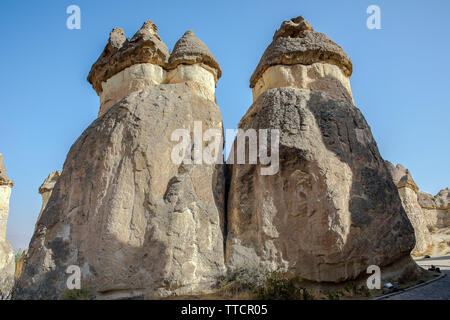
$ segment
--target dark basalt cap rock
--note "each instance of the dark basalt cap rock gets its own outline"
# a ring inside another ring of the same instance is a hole
[[[168,61],[169,55],[169,50],[157,33],[157,26],[151,21],[146,21],[141,28],[133,37],[129,42],[126,38],[123,29],[116,28],[111,31],[108,43],[103,52],[98,59],[93,65],[87,79],[92,85],[98,95],[102,92],[101,82],[105,81],[126,68],[136,64],[145,63],[150,63],[164,67]]]
[[[0,185],[7,185],[11,187],[14,185],[13,181],[10,180],[6,174],[6,168],[3,161],[4,158],[2,154],[0,154]]]
[[[213,74],[215,74],[215,78],[216,82],[221,76],[222,72],[220,67],[218,63],[206,45],[198,38],[197,38],[192,30],[189,30],[179,39],[175,45],[173,50],[170,56],[168,65],[166,69],[172,69],[176,68],[180,64],[195,64],[200,63],[212,69]]]
[[[266,69],[275,65],[293,65],[297,64],[310,65],[317,62],[332,64],[338,66],[346,76],[350,77],[353,70],[352,62],[342,48],[322,33],[316,32],[306,20],[302,16],[283,22],[279,30],[275,32],[272,43],[268,46],[250,80],[250,87],[253,88]]]

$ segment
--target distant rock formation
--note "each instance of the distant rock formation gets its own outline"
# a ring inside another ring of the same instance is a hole
[[[394,182],[396,185],[404,207],[407,214],[414,228],[416,240],[416,244],[412,254],[416,256],[427,254],[444,254],[450,252],[450,229],[446,229],[450,227],[450,193],[448,188],[442,190],[434,197],[428,193],[420,191],[408,169],[399,164],[395,166],[387,160],[386,164],[390,171]]]
[[[301,16],[283,23],[263,55],[250,81],[255,101],[239,124],[239,129],[279,129],[279,172],[274,175],[260,175],[260,168],[265,165],[233,164],[228,201],[228,229],[226,249],[226,264],[232,269],[250,265],[271,270],[283,271],[314,281],[338,282],[354,279],[364,273],[369,265],[384,267],[409,258],[410,252],[414,246],[414,231],[403,208],[395,186],[380,154],[369,127],[360,111],[354,106],[349,81],[352,70],[352,63],[341,47],[322,34],[315,31]]]
[[[439,193],[434,196],[428,193],[420,191],[418,193],[418,201],[424,212],[427,223],[430,226],[438,228],[445,228],[450,227],[450,188],[446,188],[438,192]]]
[[[51,172],[49,175],[44,181],[42,185],[40,186],[39,191],[42,197],[42,204],[37,221],[39,221],[41,217],[42,213],[46,206],[49,200],[55,185],[57,181],[61,174],[61,171],[57,170],[59,171]]]
[[[426,221],[417,197],[418,188],[409,171],[398,163],[396,167],[388,161],[386,161],[387,166],[391,172],[393,180],[397,187],[404,208],[414,228],[416,244],[412,252],[413,255],[419,255],[425,253],[432,244],[431,236],[428,230]]]
[[[154,25],[149,21],[127,42],[121,29],[114,29],[103,53],[93,66],[88,78],[100,97],[101,104],[98,118],[84,132],[71,148],[51,196],[40,217],[25,260],[23,270],[14,290],[14,299],[57,299],[66,291],[67,267],[71,265],[80,266],[82,288],[90,288],[97,299],[156,297],[207,290],[225,270],[223,237],[225,184],[224,167],[214,164],[177,164],[171,161],[171,153],[176,142],[171,141],[175,129],[185,128],[191,137],[196,129],[194,121],[201,121],[200,135],[208,129],[223,131],[221,114],[211,91],[220,76],[220,69],[206,46],[189,31],[176,45],[171,58]],[[206,147],[207,142],[201,141],[202,148]]]
[[[6,169],[3,161],[4,157],[0,153],[0,300],[8,298],[14,282],[15,261],[13,249],[6,237],[6,230],[9,211],[9,201],[11,193],[11,189],[14,184],[8,177],[6,174]]]

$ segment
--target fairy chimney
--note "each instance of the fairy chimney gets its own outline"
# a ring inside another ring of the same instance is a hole
[[[169,71],[167,77],[167,83],[177,83],[187,81],[194,81],[201,85],[205,90],[201,92],[207,99],[215,101],[215,91],[216,83],[221,76],[221,69],[218,63],[206,45],[200,39],[195,36],[194,31],[189,30],[177,41],[171,54],[167,68]]]
[[[129,42],[126,38],[123,29],[113,29],[110,35],[108,43],[103,52],[92,67],[88,76],[88,80],[92,85],[94,89],[100,97],[100,108],[98,114],[100,118],[108,109],[130,93],[149,87],[161,84],[165,78],[165,70],[163,68],[168,61],[169,55],[169,51],[167,47],[158,35],[156,25],[151,21],[146,21],[138,32],[133,37]]]
[[[3,162],[3,155],[0,153],[0,300],[8,297],[14,281],[14,275],[15,263],[13,250],[11,245],[6,238],[6,229],[9,210],[9,202],[12,188],[14,184],[8,177],[6,174],[6,169]]]
[[[302,88],[317,92],[324,92],[335,98],[353,102],[350,84],[350,77],[353,71],[352,62],[342,48],[322,33],[316,31],[302,16],[283,22],[279,30],[275,32],[272,43],[266,49],[250,80],[254,102],[265,91],[272,88],[289,87]]]

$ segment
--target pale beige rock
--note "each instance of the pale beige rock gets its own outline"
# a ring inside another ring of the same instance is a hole
[[[3,162],[3,155],[0,153],[0,300],[8,298],[14,282],[14,275],[15,263],[13,249],[6,237],[6,230],[9,211],[9,202],[13,183],[6,174],[6,169]]]
[[[87,79],[92,85],[95,91],[100,95],[102,91],[102,83],[106,81],[121,71],[133,65],[147,63],[163,67],[167,64],[169,56],[169,51],[167,47],[158,35],[156,25],[151,21],[146,21],[141,28],[136,33],[130,41],[127,40],[122,29],[115,28],[111,31],[108,43],[99,58],[92,66]]]
[[[171,162],[171,151],[177,143],[170,140],[174,129],[186,128],[191,135],[196,120],[202,121],[203,130],[214,128],[223,131],[220,109],[215,103],[198,95],[195,90],[198,84],[189,81],[177,84],[163,84],[132,93],[111,108],[101,117],[94,121],[71,148],[50,199],[39,220],[29,248],[22,272],[14,291],[14,299],[56,299],[66,290],[66,268],[70,265],[80,266],[82,274],[82,287],[91,288],[98,299],[134,297],[155,297],[173,294],[200,292],[210,287],[225,270],[223,237],[224,215],[224,178],[223,167],[212,165],[181,165]]]
[[[382,269],[389,266],[400,274],[414,244],[414,231],[403,208],[397,190],[379,153],[369,127],[361,113],[354,105],[348,79],[352,70],[351,62],[343,50],[324,35],[314,32],[308,23],[300,17],[283,23],[275,35],[272,44],[267,48],[250,81],[256,99],[239,124],[239,129],[279,129],[279,171],[273,175],[261,175],[262,164],[235,164],[231,166],[228,208],[226,263],[230,269],[252,266],[272,271],[282,271],[305,279],[322,282],[340,282],[354,279],[365,273],[369,265],[379,265]]]
[[[399,164],[395,166],[387,160],[386,165],[391,173],[393,180],[397,187],[404,208],[414,228],[416,243],[412,253],[414,255],[422,255],[427,252],[432,245],[433,245],[431,235],[428,229],[424,213],[418,201],[418,188],[411,175],[408,169]]]
[[[403,205],[414,228],[416,240],[416,244],[412,254],[416,256],[420,256],[426,254],[440,255],[445,254],[450,250],[450,235],[447,229],[450,225],[450,211],[448,207],[448,189],[441,190],[435,197],[427,193],[420,191],[413,179],[410,171],[400,164],[394,165],[387,161],[385,162],[390,171],[394,182],[398,189]]]
[[[270,270],[284,271],[305,279],[322,282],[339,282],[354,279],[366,272],[367,267],[372,264],[384,267],[406,258],[414,246],[414,231],[403,208],[397,191],[378,151],[368,126],[360,112],[348,101],[335,99],[326,94],[303,89],[285,87],[270,89],[261,94],[241,121],[238,127],[244,130],[265,128],[280,129],[280,165],[278,174],[264,176],[259,173],[262,165],[236,164],[232,165],[228,204],[228,227],[226,251],[226,265],[232,269],[252,265]]]
[[[426,220],[423,212],[417,200],[417,194],[415,190],[408,187],[400,187],[398,190],[401,198],[403,206],[414,228],[416,241],[416,245],[411,253],[414,255],[422,255],[427,252],[432,245],[433,245],[433,241],[427,226]]]
[[[44,181],[42,185],[41,185],[39,189],[39,193],[41,194],[42,200],[41,210],[40,210],[37,221],[39,221],[44,210],[51,196],[54,187],[57,181],[61,174],[61,171],[57,170],[59,171],[51,172],[49,175]]]
[[[102,83],[102,91],[100,95],[100,107],[98,115],[100,118],[109,108],[128,95],[133,92],[141,90],[147,87],[156,86],[164,82],[166,77],[166,72],[162,67],[149,63],[138,64],[133,65],[121,71]]]
[[[335,65],[339,67],[345,76],[350,77],[353,71],[352,62],[342,48],[322,33],[314,31],[310,24],[300,16],[283,22],[280,29],[275,32],[272,43],[268,46],[263,55],[250,80],[250,87],[253,88],[259,79],[269,67],[276,65],[294,65],[298,64],[305,65],[311,65],[319,62],[321,63]]]
[[[201,64],[214,61],[209,56],[197,56],[209,51],[203,43],[200,52],[191,44],[198,44],[201,40],[187,41],[188,47],[179,46],[179,55],[175,55],[169,77],[165,69],[168,58],[154,23],[146,22],[129,43],[123,39],[123,32],[113,31],[105,51],[92,68],[89,79],[100,96],[102,104],[98,117],[73,145],[67,157],[63,170],[39,219],[24,262],[23,269],[13,293],[15,299],[56,299],[66,290],[66,268],[71,265],[80,266],[82,276],[82,287],[91,289],[97,299],[152,298],[176,294],[197,293],[210,288],[225,271],[224,258],[224,236],[225,184],[224,167],[213,164],[180,164],[172,161],[172,151],[178,143],[172,140],[175,130],[185,129],[192,137],[196,120],[202,122],[202,132],[213,129],[223,133],[222,118],[214,96],[215,76]],[[186,65],[180,61],[194,57],[200,58]],[[208,144],[202,141],[203,149]]]
[[[351,90],[350,79],[342,73],[341,69],[335,65],[320,63],[314,63],[310,65],[303,65],[299,64],[293,65],[277,65],[267,68],[252,89],[253,97],[253,102],[255,102],[262,92],[272,88],[290,87],[307,89],[313,91],[326,93],[332,97],[338,99],[346,100],[354,103]]]
[[[180,64],[174,69],[168,71],[167,76],[165,82],[170,84],[184,82],[189,81],[193,81],[201,85],[200,91],[198,91],[200,95],[211,101],[215,101],[215,92],[216,82],[214,78],[214,75],[199,64],[188,65]]]
[[[200,39],[196,37],[194,31],[189,30],[177,41],[171,54],[166,68],[170,70],[174,69],[181,64],[188,65],[199,65],[206,70],[213,74],[215,82],[219,80],[222,74],[221,69],[217,61],[209,49]]]
[[[433,240],[433,246],[430,251],[431,254],[437,256],[450,254],[450,188],[445,188],[433,196],[425,192],[419,191],[418,198],[429,230],[431,230],[431,236]]]
[[[212,54],[204,43],[194,35],[193,31],[187,31],[176,44],[171,55],[167,57],[166,51],[162,49],[164,44],[157,34],[157,27],[148,22],[136,34],[130,43],[124,40],[123,30],[115,29],[111,32],[110,39],[103,53],[93,67],[88,78],[99,95],[100,99],[100,108],[98,114],[99,118],[112,106],[131,93],[153,86],[163,84],[171,84],[192,81],[202,85],[193,87],[197,93],[208,100],[215,101],[215,91],[216,83],[221,75],[220,67]],[[146,45],[149,40],[153,46]],[[101,82],[101,90],[97,83]]]

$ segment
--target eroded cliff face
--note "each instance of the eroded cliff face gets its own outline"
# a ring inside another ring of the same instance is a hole
[[[38,222],[24,262],[23,270],[14,291],[15,299],[58,299],[66,289],[67,267],[73,265],[81,267],[81,287],[92,290],[97,299],[137,298],[141,297],[152,298],[175,294],[195,293],[209,288],[225,270],[223,237],[224,219],[224,167],[213,164],[176,164],[171,159],[171,153],[177,142],[172,141],[172,134],[177,129],[187,129],[188,135],[193,136],[195,121],[202,121],[202,133],[211,128],[223,132],[221,112],[214,101],[203,96],[203,84],[190,79],[172,84],[151,84],[138,87],[107,109],[103,103],[102,115],[88,127],[72,147],[66,159],[62,172],[55,185],[51,196]],[[96,64],[90,76],[95,88],[105,88],[100,76],[106,72]],[[146,23],[139,32],[141,37],[146,38],[145,32],[151,32],[153,38],[157,36],[151,23]],[[129,61],[125,53],[135,52],[125,46],[114,61]],[[129,66],[115,74],[105,73],[113,77],[134,66]],[[108,61],[107,52],[101,55],[102,61]],[[203,148],[208,143],[202,141]]]
[[[407,258],[414,245],[414,231],[402,206],[401,201],[363,115],[353,104],[348,78],[351,74],[351,62],[341,48],[322,34],[316,32],[300,17],[283,23],[266,51],[251,80],[255,101],[239,124],[239,129],[279,129],[279,171],[273,175],[261,175],[260,170],[265,165],[232,164],[228,203],[228,229],[226,251],[226,265],[232,269],[247,265],[290,273],[314,281],[340,282],[353,279],[366,272],[366,268],[372,264],[383,267]],[[315,73],[314,78],[324,84],[316,87],[295,80],[300,79],[312,69],[324,71]],[[275,88],[256,87],[260,82],[269,83],[266,79],[290,79],[294,81],[273,81]],[[288,77],[285,69],[293,75]]]
[[[39,221],[41,217],[42,213],[46,206],[50,198],[55,185],[57,181],[61,174],[61,171],[57,170],[59,171],[51,172],[49,175],[44,181],[38,190],[41,195],[42,199],[42,204],[41,209],[38,216],[37,221]]]
[[[443,189],[434,197],[427,193],[420,191],[408,169],[399,164],[395,166],[386,160],[386,164],[390,171],[394,182],[396,184],[404,208],[414,228],[416,239],[416,244],[411,254],[418,256],[426,254],[440,255],[450,252],[450,210],[449,205],[450,201],[449,189]]]
[[[14,253],[11,245],[6,237],[6,230],[9,211],[9,202],[12,188],[14,184],[8,177],[6,174],[6,169],[3,160],[3,155],[0,153],[0,300],[8,298],[14,282],[14,272],[15,266]]]
[[[210,289],[227,269],[258,267],[268,271],[282,271],[315,281],[339,282],[358,278],[371,264],[394,269],[398,261],[402,261],[401,273],[414,245],[414,231],[403,208],[399,195],[363,116],[354,104],[349,80],[353,68],[350,59],[340,47],[324,35],[315,31],[303,18],[299,17],[283,23],[250,80],[255,101],[239,124],[240,129],[279,129],[279,169],[274,175],[261,175],[262,164],[234,164],[230,166],[228,196],[225,191],[225,166],[220,164],[177,164],[172,159],[174,147],[173,132],[183,128],[191,138],[196,135],[196,121],[201,121],[201,134],[211,129],[223,132],[222,118],[215,100],[215,85],[221,75],[221,69],[206,45],[190,30],[177,42],[171,54],[158,35],[156,26],[148,20],[129,42],[121,29],[113,29],[104,51],[92,68],[88,79],[100,97],[99,117],[89,126],[71,148],[61,173],[41,213],[13,293],[15,299],[57,299],[67,290],[68,266],[80,267],[82,288],[90,289],[97,299],[154,298],[177,294],[195,294]],[[204,150],[212,142],[201,140],[200,144]]]

